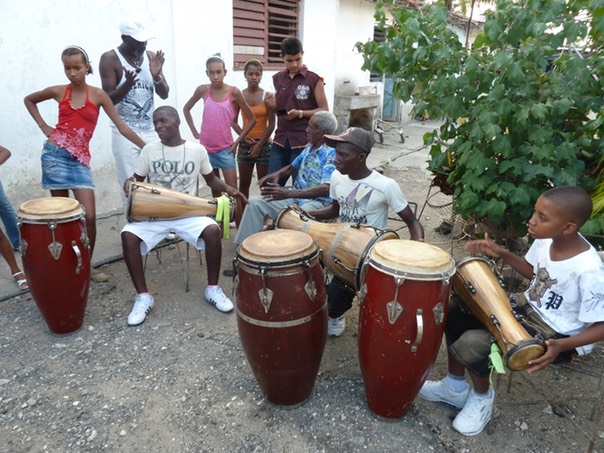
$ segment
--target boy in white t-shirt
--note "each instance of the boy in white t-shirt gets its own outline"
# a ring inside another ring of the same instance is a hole
[[[544,355],[529,362],[528,373],[544,369],[552,363],[566,362],[590,352],[594,343],[604,339],[604,266],[597,252],[578,231],[592,213],[592,202],[588,194],[580,188],[567,186],[552,189],[543,193],[536,202],[534,212],[528,223],[528,232],[535,240],[525,257],[518,256],[498,245],[486,236],[484,240],[471,241],[464,247],[468,252],[484,254],[501,259],[531,281],[526,292],[512,296],[512,301],[517,303],[516,310],[531,321],[526,327],[545,339],[547,349]],[[489,383],[489,355],[492,337],[480,322],[453,302],[450,307],[445,330],[448,349],[448,375],[440,381],[427,381],[418,394],[427,401],[443,402],[462,409],[453,421],[453,428],[462,434],[470,436],[479,434],[491,418],[495,394]],[[467,369],[474,388],[469,388],[464,376]]]

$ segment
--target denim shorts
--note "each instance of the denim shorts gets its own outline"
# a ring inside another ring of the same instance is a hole
[[[85,189],[93,189],[94,185],[92,179],[90,168],[82,164],[71,154],[67,150],[47,142],[44,145],[41,158],[42,174],[42,188],[46,190]]]
[[[245,143],[240,143],[237,154],[237,162],[243,163],[252,164],[268,165],[270,156],[271,143],[266,143],[262,148],[259,156],[255,158],[250,157],[250,153],[252,145]]]
[[[235,158],[234,154],[230,153],[231,147],[212,153],[208,152],[210,162],[214,170],[215,169],[236,169],[236,165]]]

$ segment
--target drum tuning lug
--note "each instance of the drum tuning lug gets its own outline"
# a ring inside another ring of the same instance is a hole
[[[435,325],[439,325],[443,322],[444,318],[444,309],[443,304],[444,303],[441,302],[437,303],[433,309],[433,310]]]
[[[81,233],[80,240],[82,244],[85,249],[89,249],[90,247],[90,241],[85,230]]]
[[[82,266],[82,255],[77,244],[75,240],[72,240],[71,245],[77,259],[77,264],[75,270],[75,274],[78,275],[80,274]]]
[[[403,311],[403,308],[395,299],[387,304],[387,308],[388,318],[390,324],[394,324],[400,315]]]
[[[161,190],[157,188],[151,188],[151,193],[157,195],[157,194],[161,194]]]
[[[25,256],[28,248],[28,244],[26,240],[22,239],[21,240],[21,253],[22,257]]]
[[[304,288],[306,293],[311,300],[311,301],[314,300],[317,294],[317,289],[315,284],[313,280],[309,280],[305,285]]]
[[[267,288],[263,288],[258,292],[261,304],[264,307],[265,313],[268,313],[272,301],[273,295],[273,291]]]
[[[367,293],[367,285],[365,284],[363,284],[359,290],[356,295],[358,300],[359,305],[361,305],[363,303]]]

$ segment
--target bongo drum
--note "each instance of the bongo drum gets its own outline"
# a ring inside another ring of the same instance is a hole
[[[77,200],[64,197],[51,197],[30,200],[22,204],[18,211],[18,222],[21,238],[21,249],[24,272],[27,278],[32,296],[51,332],[58,334],[70,333],[80,328],[83,322],[90,284],[90,250],[84,217],[84,210]]]
[[[406,240],[379,241],[370,252],[362,270],[362,287],[358,295],[360,300],[358,345],[360,366],[362,374],[369,408],[377,415],[388,419],[399,418],[405,415],[427,377],[436,359],[440,346],[448,310],[450,278],[455,273],[455,263],[449,254],[440,248],[425,243]]]
[[[291,206],[281,211],[275,222],[276,227],[302,231],[310,235],[318,245],[321,250],[323,264],[335,276],[352,287],[357,291],[360,287],[360,268],[371,248],[379,241],[399,238],[398,234],[390,230],[382,230],[371,226],[346,223],[324,223],[312,220],[297,206]]]
[[[529,334],[515,317],[507,295],[486,259],[478,257],[467,257],[458,264],[457,272],[452,280],[453,290],[461,299],[464,305],[489,331],[494,337],[504,356],[504,362],[509,369],[515,371],[525,370],[528,366],[528,362],[541,356],[545,353],[545,346],[542,340],[533,337]]]
[[[196,216],[207,216],[216,217],[218,206],[217,200],[197,197],[160,186],[141,182],[133,182],[130,186],[127,207],[127,222],[138,221],[149,221],[186,218]],[[231,197],[229,207],[230,219],[234,221],[237,211],[236,200]]]
[[[292,405],[304,402],[312,392],[325,346],[327,331],[327,309],[324,272],[319,263],[319,249],[308,234],[297,231],[274,230],[255,234],[245,239],[239,247],[235,260],[237,271],[236,296],[237,321],[240,338],[248,361],[266,399],[272,403],[282,405]]]

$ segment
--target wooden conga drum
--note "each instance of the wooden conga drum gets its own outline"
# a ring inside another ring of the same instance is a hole
[[[50,197],[30,200],[22,204],[18,211],[18,222],[21,238],[21,248],[23,265],[33,298],[39,309],[51,332],[58,334],[65,334],[78,330],[83,322],[90,284],[90,248],[84,218],[84,211],[79,202],[71,198],[59,197]]]
[[[440,248],[425,243],[406,240],[379,241],[372,250],[363,266],[363,282],[359,297],[361,303],[359,315],[359,359],[369,408],[377,415],[389,419],[400,418],[405,415],[427,377],[436,359],[440,347],[448,310],[450,279],[455,271],[455,263],[449,254]]]
[[[517,371],[527,369],[529,361],[542,356],[545,352],[545,346],[542,340],[531,336],[515,317],[507,295],[486,259],[478,257],[469,257],[462,260],[458,265],[457,272],[453,278],[453,290],[461,299],[464,305],[491,333],[502,351],[505,365],[511,370]]]
[[[197,197],[156,185],[142,182],[133,182],[130,186],[127,207],[127,222],[163,220],[186,218],[196,216],[205,216],[216,217],[218,204],[215,199]],[[237,210],[236,199],[230,198],[229,215],[230,220],[236,220]]]
[[[321,250],[323,265],[335,276],[356,290],[360,289],[360,268],[371,248],[379,241],[399,238],[398,234],[390,230],[382,230],[371,226],[346,223],[324,223],[312,220],[297,206],[292,206],[283,210],[276,219],[275,224],[278,228],[302,231],[310,235],[318,245]]]
[[[320,265],[318,248],[309,235],[298,231],[274,230],[255,234],[245,239],[239,247],[234,261],[237,270],[236,303],[238,330],[247,359],[266,399],[272,403],[282,405],[293,405],[301,403],[308,399],[312,392],[325,346],[327,331],[327,309],[324,271]]]

